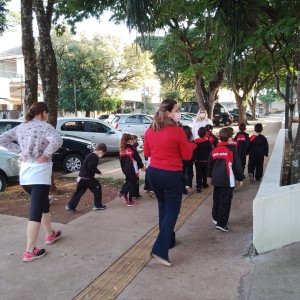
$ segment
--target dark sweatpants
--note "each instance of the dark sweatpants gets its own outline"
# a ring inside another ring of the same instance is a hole
[[[213,199],[213,201],[212,216],[215,221],[217,221],[217,225],[224,227],[227,225],[229,217],[231,206],[231,202],[233,194],[233,187],[224,187],[214,186]]]
[[[251,154],[249,155],[248,168],[248,173],[252,173],[255,179],[258,181],[262,178],[263,172],[264,156]]]
[[[94,178],[89,179],[85,179],[81,178],[77,185],[76,190],[69,203],[68,202],[68,206],[72,208],[76,208],[81,198],[88,188],[94,195],[94,205],[97,206],[101,206],[102,204],[102,188],[100,182]]]
[[[189,186],[190,188],[192,187],[192,183],[194,175],[193,169],[194,161],[192,160],[187,160],[183,161],[183,170],[184,188],[186,187],[184,186]]]
[[[207,185],[207,161],[205,162],[200,162],[196,161],[195,163],[196,173],[196,188],[198,189],[202,189],[202,187]]]

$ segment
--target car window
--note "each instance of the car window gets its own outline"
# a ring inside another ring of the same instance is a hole
[[[127,118],[126,117],[125,123],[135,124],[139,124],[143,122],[142,121],[140,117],[141,116],[131,116]]]
[[[150,124],[151,122],[151,120],[144,116],[142,116],[141,119],[142,122],[140,123],[146,124]]]
[[[88,131],[92,132],[103,133],[108,133],[110,132],[110,128],[107,126],[103,124],[96,122],[90,122],[90,130]]]
[[[61,126],[61,130],[64,131],[77,131],[84,132],[85,130],[85,122],[83,121],[70,121],[65,123]]]
[[[20,124],[22,123],[20,122],[21,123],[16,122],[12,122],[7,121],[3,122],[0,122],[0,133],[2,133],[11,129],[19,125]]]
[[[117,123],[119,121],[120,117],[119,116],[115,116],[113,120],[112,119],[112,123]]]
[[[102,120],[103,119],[108,119],[109,117],[109,115],[105,114],[107,115],[102,115],[98,118]]]
[[[196,113],[198,112],[199,108],[199,107],[198,103],[192,103],[191,108],[191,112]]]

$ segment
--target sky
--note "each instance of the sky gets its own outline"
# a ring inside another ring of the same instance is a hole
[[[110,16],[110,12],[105,12],[101,17],[100,21],[93,18],[85,20],[77,25],[77,32],[78,36],[83,33],[87,38],[92,38],[94,34],[108,35],[106,34],[114,35],[119,37],[123,43],[132,43],[136,36],[136,32],[129,33],[129,31],[125,24],[121,25],[116,25],[112,22],[109,21]],[[0,52],[5,52],[5,50],[20,46],[21,46],[21,26],[15,27],[13,31],[5,32],[0,38]],[[7,7],[11,10],[18,12],[20,11],[20,0],[12,0]],[[38,28],[35,28],[36,33]]]

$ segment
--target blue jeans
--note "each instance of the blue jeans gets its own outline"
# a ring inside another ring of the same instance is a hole
[[[174,238],[174,230],[177,219],[180,211],[182,199],[183,181],[182,182],[183,171],[170,171],[149,167],[147,173],[150,184],[156,196],[158,201],[159,217],[159,227],[160,231],[154,244],[151,252],[164,259],[169,261],[168,252]]]

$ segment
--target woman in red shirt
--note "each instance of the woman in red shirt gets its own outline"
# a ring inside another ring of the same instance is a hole
[[[146,157],[151,157],[151,161],[147,173],[150,184],[158,200],[159,218],[159,225],[160,231],[152,249],[151,256],[160,263],[167,266],[171,266],[168,253],[170,248],[175,245],[175,236],[174,229],[181,207],[183,184],[183,169],[182,160],[190,160],[195,145],[187,140],[186,136],[182,128],[177,126],[177,123],[180,119],[180,114],[177,102],[171,99],[166,99],[161,104],[149,129],[145,132],[144,149],[144,153]]]

